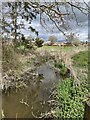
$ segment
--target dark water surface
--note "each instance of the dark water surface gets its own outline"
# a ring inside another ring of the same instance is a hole
[[[21,89],[20,89],[16,91],[15,89],[10,91],[9,94],[3,94],[3,99],[2,97],[3,105],[3,109],[5,116],[5,117],[10,118],[32,118],[36,116],[38,116],[38,118],[41,114],[42,113],[48,112],[50,109],[51,108],[48,102],[46,101],[53,99],[49,97],[53,91],[54,90],[52,90],[58,81],[59,81],[60,77],[59,75],[55,73],[55,70],[48,64],[44,64],[46,65],[43,65],[36,69],[35,74],[36,72],[39,76],[37,80],[33,81],[31,82],[33,83],[28,84],[28,87]],[[27,80],[28,82],[28,79]]]

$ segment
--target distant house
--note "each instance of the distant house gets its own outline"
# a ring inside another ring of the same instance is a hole
[[[59,44],[60,43],[56,42],[52,45],[55,46],[59,46]]]
[[[71,46],[75,45],[71,42],[61,41],[63,42],[56,42],[52,44],[52,46]],[[50,46],[51,46],[51,43],[50,41],[47,41],[43,43],[43,45]],[[81,44],[85,44],[87,43],[83,43]],[[88,44],[89,46],[90,44],[90,43]]]
[[[86,46],[90,46],[90,42],[87,41],[83,42],[81,40],[81,45]]]

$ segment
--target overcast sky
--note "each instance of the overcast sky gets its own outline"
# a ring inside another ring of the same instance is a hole
[[[76,19],[69,21],[70,23],[69,24],[71,28],[72,29],[70,29],[66,31],[65,31],[68,35],[70,32],[74,32],[77,36],[78,34],[79,39],[83,41],[86,41],[88,37],[88,17],[84,15],[79,12],[77,12],[77,16],[79,21],[79,27],[77,24],[75,20]],[[51,35],[53,35],[57,37],[59,41],[60,39],[61,41],[65,39],[64,35],[55,27],[53,27],[54,25],[55,24],[51,22],[47,22],[47,29],[43,28],[40,23],[39,20],[39,15],[37,19],[32,21],[31,26],[36,29],[39,33],[39,37],[43,38],[45,41],[49,39],[47,38]],[[26,36],[33,35],[31,36],[35,37],[35,34],[30,32],[31,31],[26,30],[28,31],[25,30],[22,30],[22,31],[25,35]],[[27,22],[26,25],[26,29],[28,25],[28,24]]]
[[[64,32],[68,34],[71,32],[72,32],[78,35],[79,39],[83,41],[86,41],[88,37],[88,16],[83,14],[79,11],[75,10],[76,15],[79,23],[79,27],[77,24],[75,20],[76,19],[70,20],[67,18],[68,20],[68,24],[70,25],[71,29],[70,29]],[[40,23],[39,20],[40,22],[39,18],[39,14],[37,17],[37,19],[33,20],[31,24],[32,27],[36,29],[39,33],[39,37],[43,38],[46,42],[47,41],[49,36],[52,35],[56,36],[58,39],[58,40],[62,40],[61,41],[65,39],[64,35],[54,26],[54,23],[49,21],[48,23],[47,21],[47,29],[43,28]],[[28,22],[24,21],[25,25],[25,27],[26,29],[19,30],[22,32],[20,33],[22,33],[26,36],[30,36],[30,35],[35,38],[37,36],[33,33],[29,31],[31,30],[27,30],[28,26],[30,26]],[[22,20],[20,17],[18,20],[19,24]]]

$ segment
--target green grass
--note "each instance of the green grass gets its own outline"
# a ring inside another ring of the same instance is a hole
[[[81,52],[77,54],[73,57],[72,56],[73,61],[73,65],[77,67],[81,67],[81,68],[89,66],[88,65],[88,51],[84,51],[82,52]]]
[[[56,89],[57,91],[56,98],[59,104],[56,108],[55,111],[55,116],[58,118],[83,118],[84,114],[84,102],[83,102],[85,98],[85,95],[88,93],[87,88],[85,85],[79,86],[78,86],[74,84],[73,85],[73,80],[72,78],[68,78],[64,80],[58,84]]]
[[[65,51],[73,49],[75,47],[71,46],[70,47],[68,46],[69,47],[57,46],[44,46],[40,48],[37,49],[41,50],[45,49],[46,50],[52,50],[56,51],[59,50],[57,51],[61,50],[59,51],[64,50]]]

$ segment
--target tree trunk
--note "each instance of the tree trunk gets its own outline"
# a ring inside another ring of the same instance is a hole
[[[14,44],[16,44],[17,40],[17,15],[18,17],[17,12],[17,2],[14,3],[14,8],[13,12],[14,12],[13,16],[13,20],[14,30]]]

